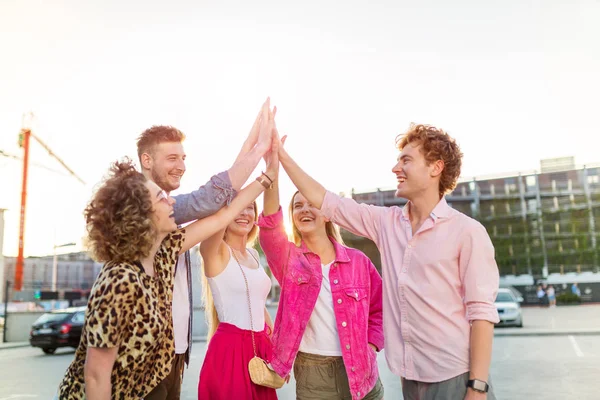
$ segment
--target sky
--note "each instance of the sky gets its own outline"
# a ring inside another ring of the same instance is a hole
[[[83,209],[112,161],[127,156],[135,158],[135,137],[154,124],[172,124],[186,133],[187,170],[178,193],[188,192],[231,165],[267,95],[278,108],[277,122],[280,133],[288,135],[287,148],[300,165],[330,190],[344,193],[394,187],[395,178],[391,171],[397,155],[393,140],[413,122],[431,124],[444,129],[457,139],[464,153],[462,177],[539,169],[540,159],[574,155],[578,164],[599,163],[600,23],[600,0],[476,1],[290,1],[82,1],[3,0],[0,4],[0,150],[21,157],[17,142],[23,112],[34,112],[34,132],[86,182],[85,186],[72,177],[34,140],[31,145],[25,244],[25,255],[51,255],[55,244],[78,243],[59,252],[79,251],[84,234]],[[5,208],[4,256],[17,255],[22,171],[22,161],[0,156],[0,208]],[[282,202],[286,206],[294,189],[282,170]],[[250,179],[260,174],[261,164]]]

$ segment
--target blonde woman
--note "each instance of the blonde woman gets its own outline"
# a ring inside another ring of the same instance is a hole
[[[294,369],[297,399],[382,399],[384,392],[379,376],[376,355],[384,346],[382,314],[382,279],[375,267],[366,255],[358,250],[344,246],[337,227],[300,193],[296,191],[291,200],[289,210],[292,223],[294,240],[289,242],[284,228],[282,211],[280,205],[276,175],[274,185],[265,191],[263,215],[259,219],[260,243],[272,272],[282,288],[275,324],[271,365],[280,376],[285,377]]]
[[[198,389],[198,398],[215,400],[224,399],[267,400],[278,399],[274,389],[254,384],[250,378],[248,367],[250,360],[256,355],[268,362],[271,357],[272,348],[270,337],[272,330],[270,318],[265,307],[267,297],[271,288],[271,280],[260,263],[258,253],[250,248],[257,235],[257,208],[255,202],[249,204],[225,229],[201,243],[200,250],[203,260],[203,270],[205,305],[209,321],[208,347],[200,374]],[[271,152],[265,155],[267,170],[257,179],[266,187],[270,187],[279,168],[278,150],[279,138],[272,136]],[[269,122],[273,133],[275,109],[269,113]]]
[[[200,373],[198,393],[198,399],[277,399],[275,390],[251,382],[248,370],[248,363],[254,355],[253,334],[257,355],[266,360],[270,360],[271,354],[270,334],[272,330],[272,324],[265,306],[266,300],[271,288],[271,280],[260,263],[258,252],[251,247],[257,235],[257,207],[255,201],[234,219],[225,230],[202,242],[200,249],[203,260],[203,289],[209,328],[207,353]]]

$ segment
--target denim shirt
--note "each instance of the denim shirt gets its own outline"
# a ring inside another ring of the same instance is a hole
[[[372,343],[380,351],[384,346],[382,312],[382,280],[374,265],[364,253],[341,245],[331,238],[337,256],[331,266],[329,277],[331,284],[334,311],[344,364],[348,375],[349,383],[353,399],[361,399],[375,386],[378,376],[376,353],[367,344]],[[271,270],[281,287],[281,293],[272,337],[273,349],[271,365],[279,375],[286,376],[291,370],[299,348],[301,340],[314,308],[321,288],[322,276],[321,260],[319,256],[310,251],[303,242],[300,247],[289,241],[284,228],[281,208],[277,213],[267,216],[261,215],[258,222],[260,228],[259,239]]]
[[[179,225],[183,224],[212,215],[221,209],[224,205],[229,205],[237,193],[232,187],[228,172],[225,171],[211,177],[210,181],[191,193],[181,194],[173,196],[176,201],[173,207],[174,210],[175,222]]]

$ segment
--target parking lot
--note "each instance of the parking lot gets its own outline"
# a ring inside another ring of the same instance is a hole
[[[598,365],[600,365],[600,336],[581,336],[518,337],[496,337],[494,344],[493,361],[491,371],[498,399],[561,399],[597,399],[600,386],[598,379]],[[1,350],[0,358],[0,400],[17,399],[51,399],[64,372],[74,355],[74,351],[67,349],[60,349],[53,355],[45,355],[41,350],[28,347]],[[186,372],[184,380],[182,399],[187,400],[197,399],[197,387],[199,372],[205,354],[205,343],[195,343],[190,367]],[[383,354],[379,354],[380,371],[387,399],[402,399],[400,383],[399,379],[391,374],[387,368]],[[293,379],[284,388],[278,391],[279,398],[283,400],[295,399],[295,388]]]
[[[600,306],[580,306],[582,307],[527,308],[523,310],[525,328],[496,328],[491,374],[498,399],[542,399],[546,400],[585,399],[597,399],[600,391],[600,383],[597,379],[600,361]],[[75,354],[72,349],[60,349],[53,355],[45,355],[40,349],[27,347],[0,350],[0,400],[17,399],[48,399],[52,397],[63,374]],[[182,398],[186,400],[197,399],[197,383],[206,348],[206,342],[196,342],[193,348],[191,364],[185,375]],[[402,399],[400,379],[390,373],[385,362],[384,354],[380,354],[378,359],[382,381],[385,387],[387,399]],[[293,378],[288,385],[278,391],[279,398],[283,400],[295,399],[295,386]],[[597,330],[596,334],[581,333],[585,330],[592,331]],[[570,328],[572,335],[565,330]]]

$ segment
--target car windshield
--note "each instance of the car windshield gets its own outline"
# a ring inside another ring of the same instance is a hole
[[[515,300],[511,294],[506,292],[499,292],[496,298],[496,302],[514,302]]]
[[[44,314],[36,320],[35,324],[42,324],[47,323],[58,322],[62,321],[72,314],[68,313],[46,313],[48,314]]]

